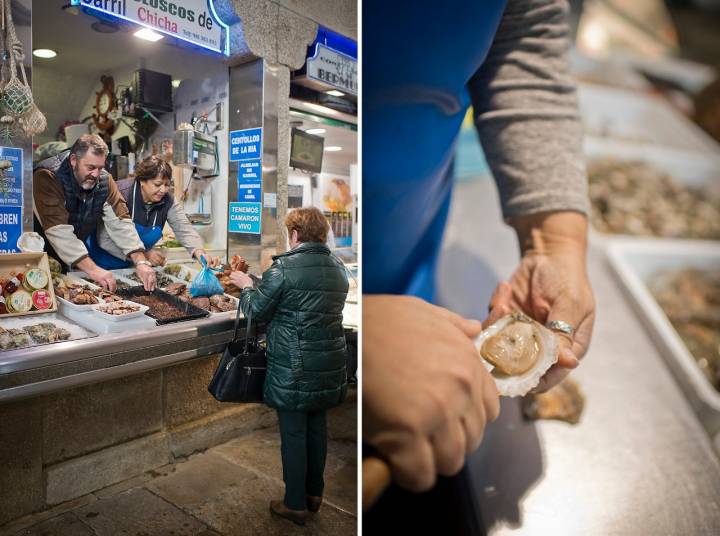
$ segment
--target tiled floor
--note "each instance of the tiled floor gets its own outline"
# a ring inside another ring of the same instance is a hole
[[[279,434],[276,427],[256,431],[195,455],[180,463],[172,464],[57,507],[51,511],[40,513],[0,530],[0,534],[11,534],[15,536],[149,536],[162,535],[185,536],[219,536],[321,534],[350,536],[357,533],[356,490],[356,430],[357,424],[356,401],[354,396],[342,406],[331,411],[328,418],[329,437],[325,500],[320,512],[312,516],[304,528],[269,514],[269,500],[282,497],[283,489]]]

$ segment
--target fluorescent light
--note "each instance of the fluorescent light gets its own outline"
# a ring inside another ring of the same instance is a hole
[[[164,36],[148,28],[144,28],[132,34],[141,39],[147,40],[153,42],[155,42],[163,38]]]
[[[326,94],[337,97],[341,97],[345,96],[345,93],[342,92],[337,90],[330,90],[325,92]]]
[[[326,129],[320,128],[312,128],[305,131],[310,134],[317,135],[324,134],[326,131]]]
[[[182,81],[178,79],[173,79],[171,85],[172,83],[172,87],[177,88],[178,88]]]
[[[313,103],[303,103],[303,106],[310,109],[323,114],[330,115],[339,115],[339,112],[333,109],[320,105]]]
[[[34,50],[33,51],[33,55],[40,58],[46,58],[48,59],[53,58],[57,56],[57,54],[54,50],[48,49],[36,49]]]
[[[342,147],[338,146],[328,146],[324,148],[324,150],[330,152],[334,152],[341,151],[342,149]]]

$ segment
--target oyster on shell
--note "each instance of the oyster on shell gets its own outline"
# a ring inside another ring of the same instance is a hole
[[[522,396],[538,385],[541,378],[557,360],[557,340],[552,332],[523,313],[516,311],[502,318],[482,332],[475,341],[476,347],[486,366],[494,377],[500,394],[504,396]]]

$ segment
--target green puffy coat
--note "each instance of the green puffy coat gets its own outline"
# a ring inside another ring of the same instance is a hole
[[[349,285],[344,268],[340,261],[331,256],[328,248],[323,243],[302,243],[289,252],[273,257],[273,265],[263,274],[262,281],[256,289],[247,288],[242,291],[240,298],[241,309],[247,318],[252,307],[252,319],[269,323],[267,334],[267,374],[264,386],[264,402],[272,408],[289,411],[316,411],[339,405],[345,397],[347,388],[345,357],[346,346],[342,321],[342,314]]]

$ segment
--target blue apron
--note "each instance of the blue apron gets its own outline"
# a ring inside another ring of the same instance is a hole
[[[108,270],[126,268],[133,266],[132,262],[125,259],[121,259],[111,254],[102,248],[98,243],[96,233],[91,233],[86,242],[88,253],[92,260],[100,267]],[[152,226],[145,226],[135,223],[135,227],[146,251],[150,250],[162,237],[162,226],[157,226],[157,211]],[[132,206],[131,215],[134,221],[135,198],[136,187],[134,185],[132,194],[131,205]]]
[[[386,2],[378,0],[364,0],[363,5],[363,177],[363,292],[370,293],[410,294],[432,301],[435,287],[434,277],[450,201],[452,186],[452,165],[455,141],[469,104],[466,85],[483,63],[494,39],[505,5],[505,0],[470,2],[463,0],[447,0],[440,8],[435,0]],[[478,233],[481,229],[469,229],[468,232]]]

